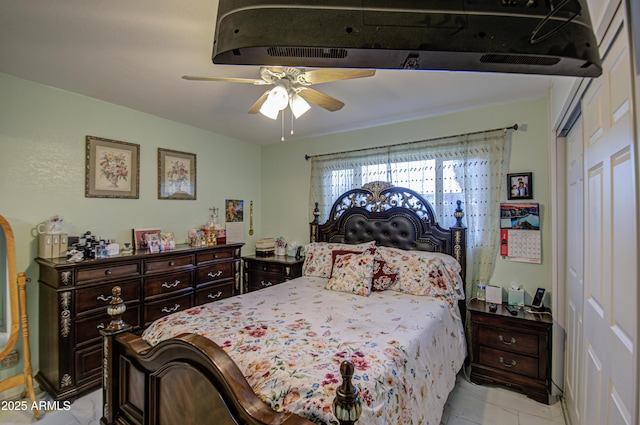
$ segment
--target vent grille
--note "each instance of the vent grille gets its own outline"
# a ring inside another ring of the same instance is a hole
[[[535,56],[519,55],[493,54],[485,54],[480,58],[480,62],[485,63],[507,64],[524,65],[553,66],[560,62],[560,58]]]
[[[310,58],[323,58],[342,59],[347,56],[347,50],[338,48],[316,48],[294,47],[267,47],[267,55],[274,57],[287,57]]]

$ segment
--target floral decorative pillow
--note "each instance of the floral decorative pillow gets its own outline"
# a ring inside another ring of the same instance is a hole
[[[395,273],[393,268],[388,265],[379,255],[375,255],[374,260],[374,272],[372,286],[372,291],[383,291],[391,287],[395,282],[397,278],[397,273]]]
[[[333,267],[333,274],[327,283],[326,288],[330,290],[355,294],[362,296],[369,296],[371,292],[373,273],[374,256],[370,253],[367,252],[363,253],[349,253],[341,255],[337,255]]]
[[[375,242],[371,242],[355,245],[340,243],[314,242],[305,245],[305,259],[303,265],[303,276],[313,276],[326,278],[330,278],[333,265],[332,254],[332,250],[343,250],[358,251],[362,252],[370,248],[375,247]]]
[[[460,264],[452,257],[448,255],[440,253],[420,251],[408,251],[395,248],[381,247],[377,247],[377,254],[388,266],[391,271],[397,274],[397,278],[394,286],[401,285],[413,285],[411,279],[415,280],[416,276],[420,275],[422,260],[439,264],[442,269],[443,274],[447,277],[454,289],[455,298],[460,300],[465,299],[462,279],[459,273],[462,270]]]

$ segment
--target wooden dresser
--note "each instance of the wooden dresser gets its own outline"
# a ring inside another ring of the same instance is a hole
[[[302,276],[302,266],[304,262],[304,258],[295,259],[295,257],[283,256],[258,257],[256,256],[247,256],[243,257],[244,263],[244,278],[245,292],[250,292],[281,283],[294,278]]]
[[[497,306],[497,312],[490,312],[488,303],[473,299],[468,306],[472,328],[472,337],[473,359],[471,366],[471,380],[476,383],[494,383],[503,384],[517,389],[536,401],[549,404],[549,397],[551,381],[551,333],[553,321],[550,314],[530,314],[520,310],[517,316],[511,315],[505,304]]]
[[[240,293],[240,254],[242,243],[201,248],[192,248],[187,245],[177,246],[175,250],[152,254],[145,251],[137,251],[132,254],[68,263],[65,258],[35,259],[39,266],[39,371],[36,378],[43,388],[56,400],[74,399],[82,393],[101,384],[102,348],[99,330],[108,324],[107,308],[113,286],[120,286],[127,306],[124,320],[138,331],[164,315],[218,299],[229,297]]]

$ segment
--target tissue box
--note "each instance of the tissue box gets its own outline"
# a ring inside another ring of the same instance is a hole
[[[502,304],[502,287],[487,285],[486,288],[486,303]]]
[[[521,288],[516,289],[512,288],[511,287],[508,291],[508,303],[509,305],[520,306],[524,306],[524,295],[525,291]]]

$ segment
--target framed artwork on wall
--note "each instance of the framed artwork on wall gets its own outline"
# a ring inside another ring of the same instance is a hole
[[[86,161],[85,184],[85,197],[106,198],[122,198],[139,199],[139,165],[140,145],[131,143],[90,136],[86,136]]]
[[[196,200],[196,154],[158,148],[158,199],[192,200]]]
[[[507,184],[508,198],[509,200],[524,199],[533,199],[533,181],[531,172],[524,173],[517,173],[507,174]]]

